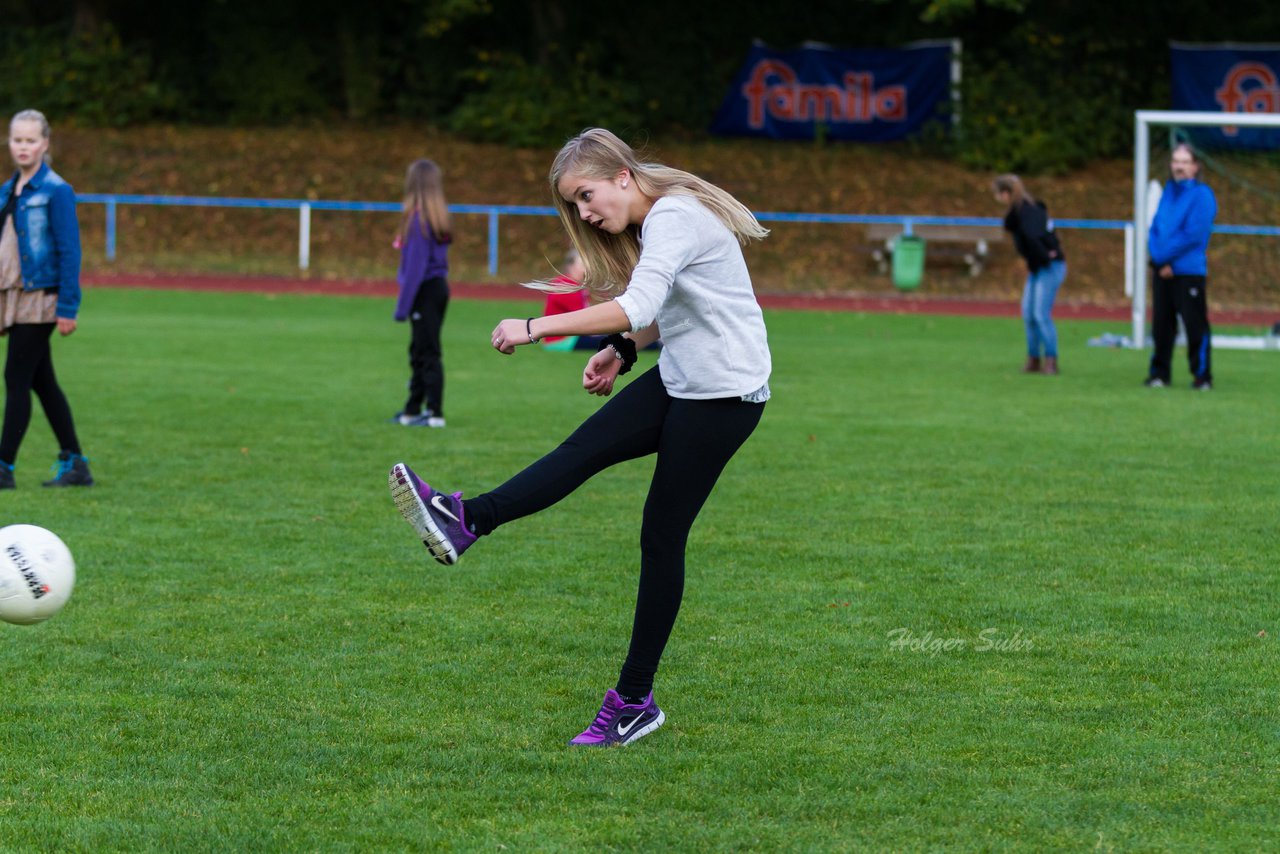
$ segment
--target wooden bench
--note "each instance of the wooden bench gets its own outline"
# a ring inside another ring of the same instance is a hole
[[[1006,231],[997,226],[929,225],[913,225],[913,235],[926,240],[926,258],[957,258],[966,265],[970,276],[978,276],[984,267],[989,253],[990,244],[1001,242],[1006,239]],[[872,246],[871,253],[881,274],[889,273],[894,243],[904,232],[903,225],[886,223],[866,225],[866,237]]]

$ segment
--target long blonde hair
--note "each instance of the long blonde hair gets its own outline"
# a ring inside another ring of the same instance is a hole
[[[640,254],[639,227],[632,225],[619,234],[612,234],[589,225],[578,216],[576,205],[560,196],[559,184],[566,174],[591,180],[611,180],[623,169],[629,170],[640,193],[653,200],[670,195],[690,196],[702,203],[734,234],[740,244],[764,238],[769,232],[761,226],[749,209],[727,192],[690,173],[656,163],[640,162],[632,148],[607,129],[589,128],[566,143],[555,158],[548,176],[556,209],[574,247],[582,258],[586,271],[583,286],[599,298],[619,295],[627,286]],[[528,285],[543,290],[574,290],[537,281]]]
[[[1010,210],[1017,209],[1024,201],[1033,205],[1036,201],[1027,190],[1022,180],[1015,174],[1010,173],[997,176],[993,181],[992,186],[995,193],[1008,193],[1010,197]]]
[[[429,226],[437,241],[448,243],[451,239],[451,221],[443,188],[442,174],[437,164],[429,159],[418,159],[407,168],[399,234],[402,241],[407,239],[413,215],[418,213],[421,232],[425,238]]]

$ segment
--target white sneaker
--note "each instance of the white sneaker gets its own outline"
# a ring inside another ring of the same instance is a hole
[[[441,428],[445,427],[445,419],[428,411],[424,413],[415,415],[400,413],[393,417],[392,421],[402,426],[415,427],[422,427]]]

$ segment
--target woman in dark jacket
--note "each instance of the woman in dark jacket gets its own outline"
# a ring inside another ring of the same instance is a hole
[[[1027,343],[1027,360],[1022,371],[1055,375],[1059,372],[1058,363],[1057,334],[1051,315],[1056,295],[1066,276],[1067,268],[1061,247],[1044,203],[1036,200],[1029,194],[1018,175],[1006,174],[997,177],[992,184],[996,200],[1008,209],[1002,225],[1011,233],[1017,250],[1024,260],[1028,270],[1022,304]]]

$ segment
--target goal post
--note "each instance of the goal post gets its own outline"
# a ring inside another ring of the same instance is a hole
[[[1134,250],[1128,260],[1129,266],[1126,276],[1126,289],[1132,293],[1132,341],[1134,347],[1141,349],[1147,345],[1145,337],[1148,284],[1148,223],[1150,218],[1148,186],[1150,178],[1150,132],[1152,127],[1223,127],[1280,128],[1280,113],[1243,113],[1233,112],[1137,110],[1135,114],[1134,171],[1134,211],[1133,220]]]

